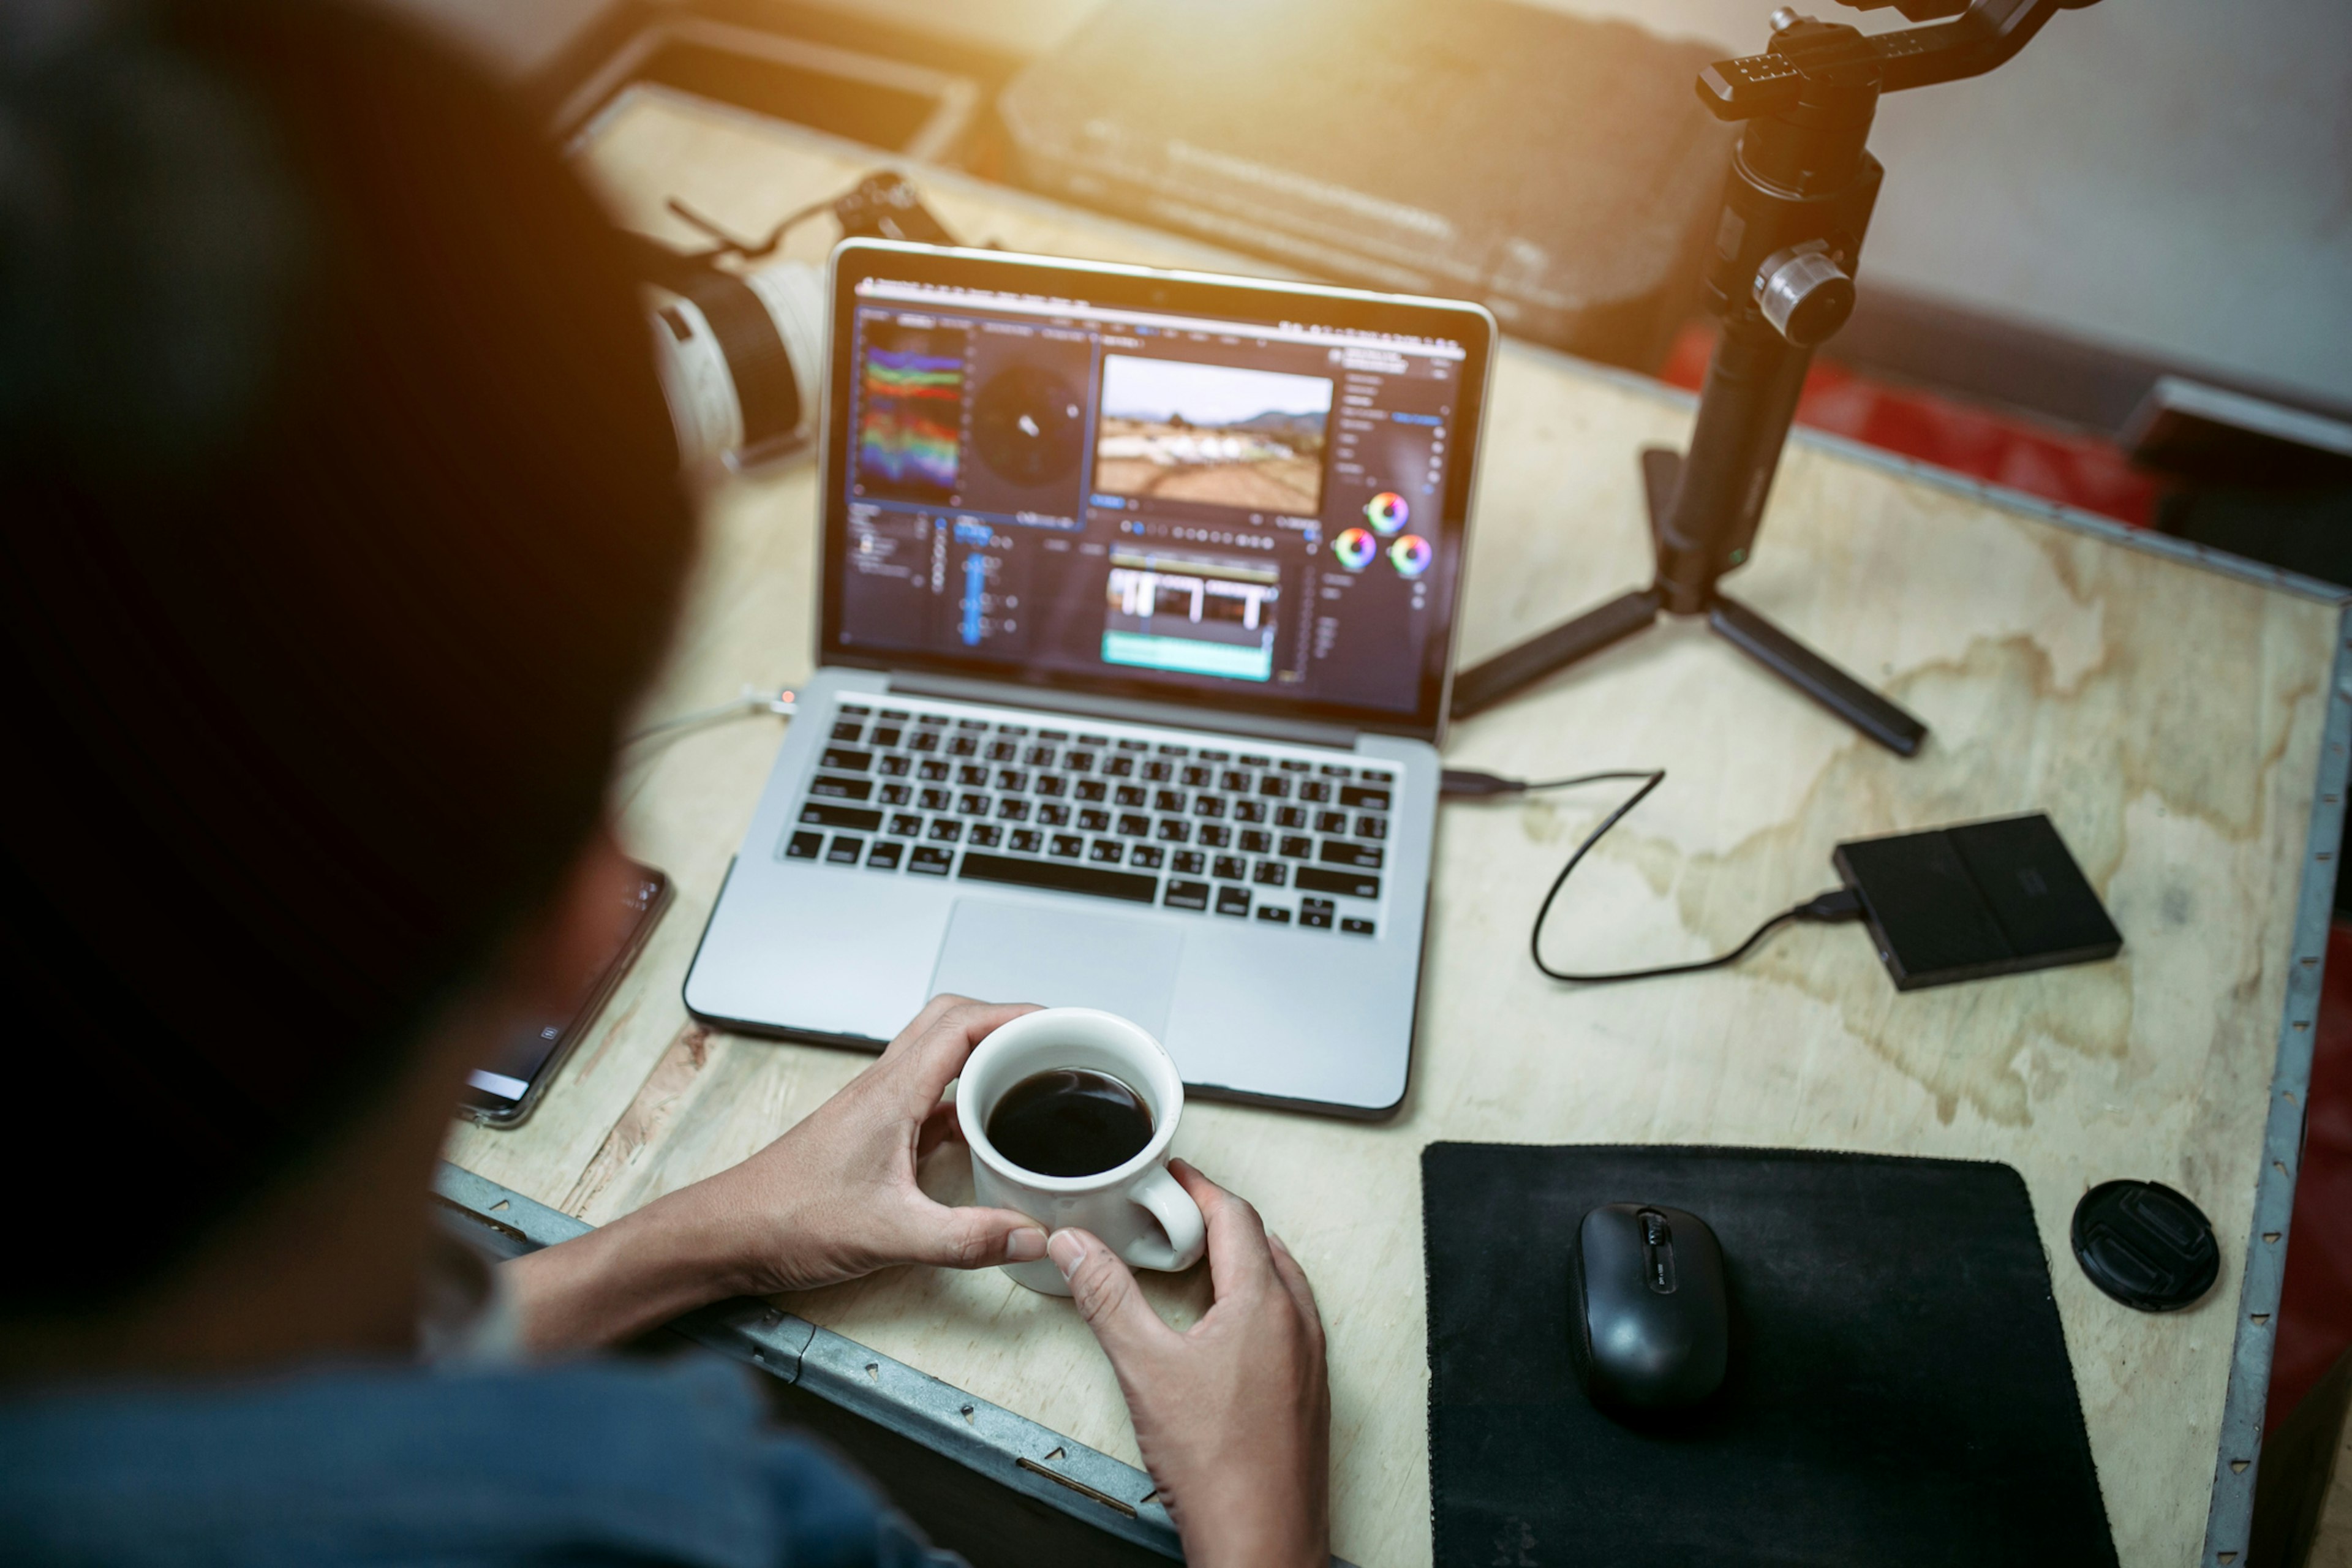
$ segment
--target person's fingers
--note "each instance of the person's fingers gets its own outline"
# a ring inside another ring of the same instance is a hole
[[[1034,1261],[1046,1257],[1046,1234],[1037,1222],[1015,1211],[976,1207],[949,1207],[926,1201],[914,1221],[914,1234],[902,1249],[906,1261],[959,1269],[976,1269],[1013,1262]]]
[[[930,998],[912,1021],[896,1036],[883,1052],[880,1060],[892,1061],[908,1055],[949,1011],[957,1006],[971,1005],[972,999],[950,993],[941,993]]]
[[[1090,1233],[1074,1228],[1055,1231],[1049,1239],[1050,1256],[1071,1287],[1074,1302],[1117,1369],[1128,1358],[1174,1334],[1146,1301],[1125,1262]]]
[[[1294,1302],[1313,1342],[1319,1347],[1324,1336],[1318,1306],[1310,1283],[1302,1267],[1279,1236],[1268,1232],[1267,1240],[1276,1274]]]
[[[1036,1009],[1034,1004],[985,1004],[959,998],[935,1019],[929,1029],[913,1044],[904,1059],[908,1092],[918,1104],[927,1107],[939,1100],[949,1083],[955,1079],[976,1046],[992,1031],[1012,1019]]]
[[[1276,1283],[1263,1222],[1253,1206],[1213,1183],[1188,1162],[1173,1159],[1168,1167],[1202,1211],[1206,1231],[1206,1247],[1213,1293],[1220,1300],[1243,1290],[1268,1288]]]
[[[927,1114],[919,1127],[916,1146],[916,1156],[919,1161],[927,1157],[944,1142],[960,1140],[961,1135],[954,1102],[943,1100]]]

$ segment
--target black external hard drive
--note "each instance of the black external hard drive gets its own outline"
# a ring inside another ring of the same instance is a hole
[[[1859,896],[1870,931],[1899,991],[2113,957],[2123,944],[2121,936],[2048,817],[2037,813],[1921,832],[1843,843],[1833,852],[1832,862],[1845,885]]]

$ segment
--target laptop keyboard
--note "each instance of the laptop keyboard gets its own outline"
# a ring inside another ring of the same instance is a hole
[[[841,704],[780,857],[892,875],[933,876],[1035,888],[1344,934],[1373,936],[1396,780],[1393,771],[1289,748],[1201,745],[978,718],[966,711]]]

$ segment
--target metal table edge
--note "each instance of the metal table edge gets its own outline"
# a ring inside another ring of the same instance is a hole
[[[856,1342],[754,1300],[739,1298],[692,1312],[669,1327],[689,1340],[816,1394],[1032,1499],[1113,1535],[1181,1561],[1178,1534],[1147,1473]],[[443,1160],[436,1168],[433,1193],[488,1232],[496,1249],[510,1257],[585,1234],[592,1226]],[[1334,1557],[1334,1568],[1351,1566]]]
[[[2347,775],[2352,775],[2352,609],[2340,617],[2320,763],[2309,823],[2295,927],[2251,1226],[2201,1562],[2219,1568],[2243,1563],[2250,1543],[2256,1481],[2296,1182],[2339,852],[2342,846]]]

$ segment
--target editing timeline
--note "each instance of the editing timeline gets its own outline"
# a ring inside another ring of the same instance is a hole
[[[1460,346],[1312,328],[1214,321],[868,279],[856,309],[846,491],[849,564],[843,586],[841,637],[852,648],[918,650],[1079,673],[1120,672],[1198,689],[1253,684],[1318,702],[1410,711],[1454,565],[1436,547],[1463,354]]]

